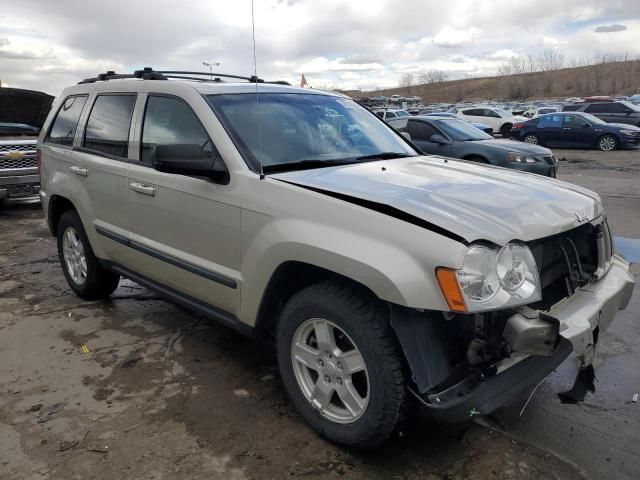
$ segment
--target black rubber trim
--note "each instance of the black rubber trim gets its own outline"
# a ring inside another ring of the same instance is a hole
[[[429,405],[432,415],[439,419],[453,422],[468,420],[477,415],[488,415],[498,408],[512,400],[538,384],[567,358],[573,349],[572,345],[567,339],[561,338],[554,355],[549,357],[543,356],[531,356],[502,372],[479,383],[471,392],[452,401]]]
[[[109,230],[96,225],[95,229],[98,234],[124,245],[172,265],[190,272],[212,281],[233,289],[237,289],[237,283],[234,279],[224,275],[201,267],[164,253]]]
[[[141,285],[162,295],[175,302],[197,313],[214,320],[247,336],[252,336],[254,331],[253,327],[241,321],[234,315],[224,310],[178,291],[170,287],[132,271],[125,267],[117,263],[104,260],[99,260],[102,266],[107,269],[132,280]]]
[[[276,180],[309,190],[360,206],[420,227],[456,241],[465,245],[469,245],[469,242],[464,238],[454,233],[439,226],[403,211],[392,206],[348,195],[326,190],[272,177],[275,181]]]

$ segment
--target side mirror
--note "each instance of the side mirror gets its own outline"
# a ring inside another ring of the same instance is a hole
[[[407,140],[411,141],[412,140],[411,135],[407,132],[400,132],[403,137]]]
[[[168,144],[164,145],[155,145],[152,163],[153,168],[161,172],[195,176],[203,176],[208,177],[218,183],[225,184],[229,184],[229,172],[223,160],[218,156],[196,144]]]
[[[430,137],[430,141],[441,145],[450,145],[452,141],[450,141],[439,134],[435,134]]]

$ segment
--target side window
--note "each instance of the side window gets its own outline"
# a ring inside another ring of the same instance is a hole
[[[408,120],[405,118],[401,118],[397,119],[394,119],[389,121],[389,125],[393,127],[395,129],[400,132],[406,132],[407,130],[407,126]]]
[[[191,108],[183,101],[172,97],[156,96],[150,96],[147,101],[142,134],[141,151],[141,161],[150,163],[158,158],[157,153],[159,149],[167,150],[162,156],[169,155],[173,157],[176,152],[194,152],[198,150],[202,156],[217,157],[218,153],[201,123]]]
[[[618,103],[611,103],[609,107],[609,112],[612,113],[625,113],[631,110],[627,108],[624,104]]]
[[[478,109],[471,109],[467,110],[463,110],[461,113],[465,115],[472,116],[479,116],[481,115]]]
[[[408,126],[407,131],[410,135],[412,139],[416,140],[429,141],[432,135],[438,133],[431,125],[425,122],[413,120],[410,120]]]
[[[545,127],[549,128],[554,127],[561,127],[562,121],[563,116],[559,115],[547,115],[539,117],[538,122],[538,127]]]
[[[568,127],[582,127],[588,125],[589,125],[589,123],[578,115],[565,115],[564,118],[563,126]]]
[[[384,118],[384,112],[382,111],[377,111],[376,114],[378,117],[383,118]]]
[[[500,118],[500,115],[496,112],[490,109],[484,109],[483,112],[483,116],[496,118]]]
[[[78,123],[79,118],[88,96],[74,96],[66,98],[58,112],[47,137],[45,138],[45,142],[68,146],[72,146]]]
[[[397,116],[395,112],[386,112],[386,117],[384,118],[396,118]]]
[[[587,107],[585,111],[589,113],[608,113],[610,112],[609,108],[608,108],[610,104],[592,104]]]
[[[126,94],[120,95],[101,95],[97,97],[88,119],[83,143],[83,147],[88,149],[123,158],[128,157],[128,139],[133,110],[136,99],[136,95]]]

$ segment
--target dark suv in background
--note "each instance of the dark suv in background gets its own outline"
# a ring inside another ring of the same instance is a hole
[[[631,103],[626,101],[598,100],[600,101],[588,101],[566,105],[562,109],[563,112],[582,112],[591,114],[599,118],[608,123],[616,123],[636,125],[640,127],[640,106]]]

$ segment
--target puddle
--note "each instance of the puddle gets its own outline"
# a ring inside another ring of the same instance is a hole
[[[632,239],[623,237],[619,237],[615,236],[613,240],[614,244],[614,248],[616,252],[620,254],[628,261],[632,263],[640,263],[640,239]]]

